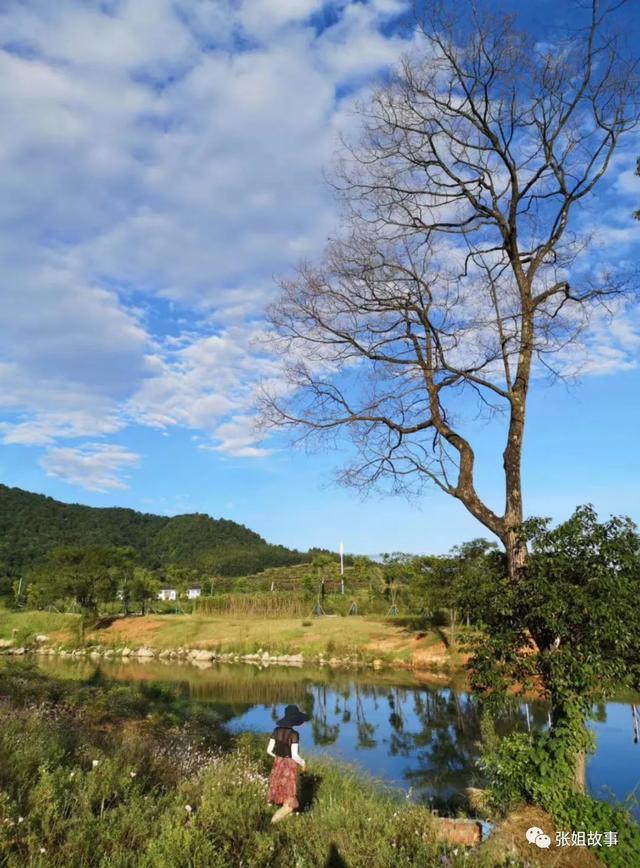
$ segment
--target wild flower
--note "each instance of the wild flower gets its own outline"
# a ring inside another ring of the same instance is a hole
[[[99,760],[93,758],[92,763],[93,768],[95,768],[99,766]]]
[[[191,805],[187,804],[186,806],[185,804],[185,811],[189,814],[191,814],[193,810]]]
[[[133,779],[137,776],[137,773],[135,771],[131,771],[129,774],[130,778]]]

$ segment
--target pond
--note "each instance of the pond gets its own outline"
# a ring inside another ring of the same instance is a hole
[[[467,786],[483,786],[477,765],[481,725],[476,697],[452,686],[435,686],[421,683],[411,673],[301,669],[273,666],[265,668],[243,664],[217,664],[201,669],[193,666],[155,662],[93,662],[41,658],[40,667],[53,675],[89,677],[98,666],[105,677],[129,681],[142,680],[166,684],[182,695],[214,704],[231,732],[251,731],[268,735],[286,704],[296,703],[312,715],[312,720],[301,729],[301,755],[323,754],[352,763],[381,782],[405,789],[409,798],[447,810]],[[586,773],[588,790],[596,797],[624,799],[640,789],[640,758],[639,727],[640,697],[628,696],[598,708],[592,725],[597,739],[596,753],[588,758]],[[547,725],[547,707],[541,702],[522,703],[496,724],[501,735],[516,730],[538,729]],[[640,820],[640,811],[636,806],[632,811]]]

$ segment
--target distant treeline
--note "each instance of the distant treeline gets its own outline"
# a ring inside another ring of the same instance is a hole
[[[222,576],[240,576],[254,574],[266,568],[303,563],[311,560],[315,551],[303,552],[267,543],[261,536],[242,525],[226,519],[214,519],[199,513],[168,517],[121,508],[97,508],[74,504],[66,504],[42,495],[0,485],[0,594],[9,596],[15,583],[35,568],[45,564],[51,552],[59,548],[90,548],[95,546],[133,549],[137,565],[155,571],[171,566],[188,568],[202,574]]]

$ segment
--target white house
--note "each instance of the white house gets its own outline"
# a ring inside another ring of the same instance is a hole
[[[197,587],[187,588],[187,595],[188,599],[196,599],[201,596],[201,588]]]
[[[158,599],[164,601],[176,601],[177,597],[177,590],[170,588],[161,589],[158,593]]]

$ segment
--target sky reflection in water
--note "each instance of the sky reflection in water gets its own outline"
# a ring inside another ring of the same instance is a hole
[[[133,663],[100,663],[104,675],[120,679],[157,681],[172,684],[180,693],[215,704],[233,732],[248,730],[268,735],[286,704],[294,702],[312,714],[312,720],[300,729],[302,755],[324,754],[353,763],[384,783],[404,788],[412,798],[438,806],[455,800],[465,787],[483,785],[477,765],[480,737],[480,717],[477,699],[464,691],[418,684],[408,673],[349,673],[327,670],[274,667],[263,669],[247,665],[218,665],[202,669],[187,666]],[[622,799],[640,787],[640,744],[634,740],[631,702],[616,701],[599,708],[593,725],[597,740],[596,752],[587,762],[587,782],[590,791],[601,798],[612,796]],[[547,709],[543,703],[522,703],[497,723],[498,733],[505,734],[515,730],[538,729],[547,725]],[[94,665],[50,660],[42,663],[47,670],[74,667],[90,672]],[[640,810],[636,807],[633,812],[640,818]]]

